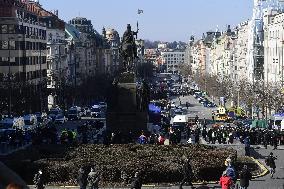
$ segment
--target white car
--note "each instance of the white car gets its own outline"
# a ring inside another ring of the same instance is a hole
[[[101,117],[101,115],[102,111],[100,106],[96,105],[94,105],[93,107],[92,105],[91,112],[91,117],[95,118],[100,117]]]
[[[99,102],[99,106],[103,109],[106,110],[107,108],[107,103],[105,102]]]
[[[69,120],[62,114],[58,115],[57,115],[55,119],[55,123],[59,123],[63,124],[67,122]]]

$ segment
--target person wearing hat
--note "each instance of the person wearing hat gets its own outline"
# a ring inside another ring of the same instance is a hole
[[[275,161],[277,158],[273,156],[273,153],[271,152],[267,159],[265,161],[266,165],[270,167],[269,169],[270,171],[271,178],[273,178],[273,176],[275,173],[276,165]]]
[[[41,169],[39,169],[38,173],[35,174],[34,181],[33,179],[36,189],[44,189],[44,188],[43,173]]]
[[[239,175],[240,181],[240,189],[247,189],[249,186],[249,182],[252,178],[252,175],[250,171],[248,170],[247,165],[244,165],[244,166]]]
[[[192,167],[190,163],[190,158],[185,158],[183,166],[183,179],[180,184],[180,187],[178,188],[182,189],[182,187],[187,181],[189,186],[193,186],[192,181],[193,174]]]

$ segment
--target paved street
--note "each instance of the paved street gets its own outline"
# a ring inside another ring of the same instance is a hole
[[[188,95],[186,96],[182,96],[178,97],[178,96],[172,98],[172,101],[175,102],[176,105],[180,105],[180,101],[181,101],[183,108],[186,112],[187,115],[189,115],[193,116],[198,115],[200,119],[212,119],[212,111],[216,109],[217,108],[207,108],[203,106],[203,105],[199,103],[197,99],[195,99],[192,95]],[[189,102],[190,103],[190,107],[187,109],[185,105],[187,103],[185,102]]]

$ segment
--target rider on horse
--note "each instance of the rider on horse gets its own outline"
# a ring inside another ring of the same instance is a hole
[[[131,62],[128,62],[128,59],[129,57],[132,62],[135,58],[139,58],[137,56],[137,47],[136,45],[134,36],[137,36],[138,32],[131,31],[131,27],[129,23],[127,26],[127,29],[123,35],[121,47],[121,55],[123,59],[125,65],[125,67],[127,62],[128,64]],[[127,65],[129,66],[131,65]]]

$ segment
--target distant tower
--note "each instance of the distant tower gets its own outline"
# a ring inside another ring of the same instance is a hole
[[[264,54],[255,55],[259,52],[263,52],[263,32],[263,16],[262,18],[263,12],[263,4],[261,0],[254,0],[253,14],[252,17],[251,21],[249,23],[249,32],[248,37],[249,35],[248,46],[247,60],[248,62],[248,77],[254,84],[254,82],[262,79],[263,72],[264,58]]]
[[[104,27],[103,26],[102,32],[103,38],[106,38],[106,31]]]

